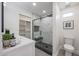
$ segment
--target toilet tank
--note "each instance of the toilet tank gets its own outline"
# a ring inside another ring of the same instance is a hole
[[[64,43],[67,44],[73,45],[74,38],[72,37],[64,37]]]

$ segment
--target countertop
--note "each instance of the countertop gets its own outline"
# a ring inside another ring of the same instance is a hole
[[[19,40],[17,44],[16,45],[16,46],[5,49],[3,47],[3,53],[5,53],[13,50],[22,46],[32,44],[30,43],[35,43],[35,41],[21,36],[19,36]]]

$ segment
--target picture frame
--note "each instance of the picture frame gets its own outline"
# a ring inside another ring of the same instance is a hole
[[[63,29],[74,29],[74,20],[66,20],[68,21],[64,21],[63,24]]]

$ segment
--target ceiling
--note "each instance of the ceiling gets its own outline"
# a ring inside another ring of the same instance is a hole
[[[38,16],[42,17],[46,15],[52,14],[52,2],[36,2],[37,5],[35,6],[31,5],[34,3],[32,2],[12,2],[13,4],[19,7],[29,11]],[[47,12],[45,13],[41,12],[44,10]]]
[[[58,4],[61,10],[68,8],[72,6],[79,5],[79,2],[62,2],[58,3]]]

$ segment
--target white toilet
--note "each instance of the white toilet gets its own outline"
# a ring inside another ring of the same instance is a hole
[[[65,40],[64,44],[65,56],[72,56],[73,51],[74,53],[75,48],[73,46],[73,42],[74,38],[72,37],[64,37],[64,42]]]

